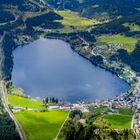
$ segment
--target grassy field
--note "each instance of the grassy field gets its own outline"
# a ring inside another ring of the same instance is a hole
[[[119,110],[119,114],[124,115],[132,116],[133,114],[133,112],[131,108],[120,108]]]
[[[28,108],[39,109],[43,108],[43,104],[42,101],[38,100],[35,100],[31,99],[18,96],[9,94],[7,95],[8,97],[8,99],[11,105],[14,106],[18,106],[26,108],[27,107]]]
[[[58,132],[59,129],[63,123],[66,118],[68,114],[68,112],[66,111],[54,110],[56,111],[44,112],[36,112],[28,111],[15,113],[16,118],[17,118],[23,127],[27,136],[28,140],[53,140],[56,136]]]
[[[79,16],[79,15],[73,12],[69,11],[55,11],[65,19],[57,21],[60,22],[65,26],[70,26],[83,27],[93,25],[97,23],[97,21],[96,20],[92,20],[80,17]]]
[[[95,108],[95,113],[99,114],[103,113],[109,109],[107,108],[97,108],[96,110]]]
[[[15,86],[10,86],[10,91],[15,93],[19,95],[23,95],[24,93],[25,92],[21,89],[13,87]]]
[[[89,117],[87,120],[88,125],[89,124],[93,124],[97,119],[101,117],[101,114],[107,111],[109,109],[105,108],[97,108],[93,110],[90,112],[94,112],[94,113],[93,117],[91,114],[92,117]]]
[[[122,47],[123,48],[127,50],[128,52],[132,52],[134,50],[136,46],[135,46],[138,40],[137,38],[133,38],[120,35],[108,36],[110,35],[104,35],[99,37],[99,41],[111,44],[121,45]]]
[[[112,115],[107,115],[103,116],[103,119],[107,122],[109,123],[109,128],[112,129],[121,129],[130,128],[131,126],[131,124],[132,116],[127,116],[115,114],[110,114]]]
[[[62,33],[69,33],[73,32],[73,31],[72,27],[68,26],[66,26],[63,28],[58,30]]]
[[[138,31],[140,31],[140,26],[135,24],[132,24],[127,23],[123,24],[125,27],[129,27],[131,32]]]
[[[117,129],[121,129],[130,128],[131,126],[132,117],[133,113],[131,109],[132,108],[121,108],[117,110],[115,110],[119,113],[117,114],[110,114],[102,116],[98,116],[97,119],[96,117],[93,123],[95,125],[101,128]],[[99,111],[100,113],[100,108]],[[102,109],[101,110],[102,112]]]

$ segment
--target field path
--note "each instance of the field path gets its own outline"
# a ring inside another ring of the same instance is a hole
[[[133,129],[133,127],[135,115],[133,115],[131,123],[131,129]]]
[[[69,118],[70,110],[65,120],[61,126],[54,140],[58,140],[57,139],[65,123],[68,119]]]

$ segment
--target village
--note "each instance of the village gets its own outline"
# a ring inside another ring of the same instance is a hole
[[[31,110],[35,112],[43,111],[60,110],[65,110],[69,111],[76,110],[80,110],[84,113],[88,113],[89,112],[89,108],[91,108],[91,107],[96,109],[99,108],[108,108],[108,110],[104,113],[106,114],[110,114],[117,113],[116,110],[116,109],[123,108],[130,108],[132,109],[134,113],[132,118],[131,129],[133,129],[137,136],[139,136],[140,134],[140,77],[138,76],[136,76],[135,72],[134,72],[128,69],[130,68],[125,67],[121,67],[123,74],[117,76],[124,80],[128,83],[130,84],[130,89],[125,93],[120,94],[120,96],[118,96],[112,99],[100,100],[93,100],[88,102],[80,101],[76,103],[60,102],[53,104],[51,104],[47,105],[45,110],[36,109],[28,107],[29,108],[19,106],[15,106],[12,108],[12,112],[14,113],[19,112],[26,110]],[[118,65],[120,66],[121,64],[116,64],[115,62],[111,64],[111,67],[117,67]],[[129,72],[129,75],[126,77],[123,76],[127,73]],[[9,93],[15,95],[17,94],[14,92]],[[28,98],[31,98],[27,96],[25,96]],[[105,60],[104,61],[107,63]],[[33,98],[32,100],[34,100]]]
[[[69,111],[76,110],[80,110],[84,113],[88,113],[89,112],[89,108],[91,107],[96,109],[97,108],[108,108],[106,114],[111,114],[116,113],[116,109],[123,108],[132,108],[132,109],[134,113],[132,120],[132,123],[131,128],[133,128],[136,134],[139,135],[140,133],[140,103],[139,105],[140,99],[140,92],[139,85],[137,85],[137,88],[132,92],[134,93],[130,95],[132,96],[128,96],[128,93],[121,94],[121,95],[113,99],[101,100],[95,100],[91,102],[85,103],[87,102],[82,102],[82,101],[77,103],[73,103],[61,102],[56,104],[50,105],[47,106],[47,111],[56,110],[65,110]],[[26,110],[31,110],[35,112],[40,111],[40,110],[29,108],[25,108],[18,106],[14,106],[14,108],[12,110],[14,113]]]

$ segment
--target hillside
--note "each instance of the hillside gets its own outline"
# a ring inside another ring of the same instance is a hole
[[[33,0],[6,0],[7,1],[4,0],[0,1],[0,36],[1,44],[0,42],[1,50],[1,59],[0,63],[1,67],[1,72],[0,77],[5,79],[9,79],[10,78],[10,74],[12,70],[12,59],[11,61],[12,56],[12,52],[15,48],[16,46],[21,45],[26,42],[27,43],[33,39],[34,38],[39,38],[36,36],[40,36],[40,33],[42,33],[44,29],[55,29],[64,27],[59,22],[55,22],[54,20],[58,20],[63,18],[57,14],[45,5],[45,6],[42,4]]]
[[[117,17],[123,16],[127,16],[139,13],[140,11],[138,10],[140,7],[140,1],[136,0],[101,0],[64,0],[47,0],[47,1],[52,7],[63,10],[68,9],[75,11],[79,13],[79,15],[90,18],[95,18],[100,20],[104,20],[113,19]]]
[[[47,3],[53,8],[66,11],[66,9],[72,11],[76,13],[80,16],[88,18],[95,20],[95,24],[91,25],[84,30],[89,31],[90,35],[95,36],[95,37],[97,41],[98,42],[93,44],[96,46],[96,50],[93,46],[89,48],[86,52],[84,50],[84,54],[88,56],[91,54],[87,52],[91,50],[92,49],[94,49],[98,52],[94,52],[101,55],[106,57],[106,58],[110,63],[114,63],[114,60],[119,63],[120,62],[124,63],[128,65],[135,71],[139,74],[140,71],[139,66],[140,59],[139,56],[139,51],[140,27],[140,1],[136,0],[104,0],[96,0],[90,1],[86,0],[81,1],[75,0],[47,0]],[[125,37],[128,39],[132,40],[136,40],[136,43],[132,44],[127,43],[126,39],[125,41],[124,39],[124,43],[118,43],[120,42],[114,44],[109,41],[110,37],[108,38],[108,42],[101,41],[100,39],[103,35],[116,35],[116,37],[121,35],[123,36],[121,40],[123,41],[123,37]],[[67,27],[66,31],[71,31],[71,29]],[[105,44],[106,47],[102,48]],[[105,49],[106,48],[110,48],[109,50]],[[114,46],[112,49],[112,45]],[[95,61],[92,62],[96,63]],[[83,48],[82,51],[83,53]],[[114,67],[113,70],[114,72]]]

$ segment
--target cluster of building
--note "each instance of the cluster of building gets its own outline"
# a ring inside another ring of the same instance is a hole
[[[133,115],[133,119],[132,122],[133,120],[133,124],[132,128],[133,128],[135,133],[139,136],[140,136],[140,108],[136,108],[138,109],[135,111],[134,117]]]
[[[131,128],[134,129],[135,133],[138,135],[140,135],[140,78],[135,76],[132,72],[132,77],[127,77],[133,79],[134,77],[138,79],[138,80],[137,84],[131,93],[132,94],[128,94],[127,92],[113,99],[101,100],[95,100],[89,103],[80,102],[76,104],[66,103],[57,104],[57,105],[48,106],[47,110],[54,110],[58,109],[63,110],[69,110],[67,111],[75,110],[77,109],[82,111],[83,112],[89,112],[89,107],[98,108],[108,108],[108,114],[110,113],[114,113],[113,110],[119,108],[128,108],[128,107],[133,109],[134,113],[133,117],[132,122]],[[26,110],[26,108],[22,108],[17,106],[12,109],[13,112],[17,112],[21,111]]]
[[[133,128],[135,133],[136,133],[137,136],[140,136],[140,92],[138,93],[136,93],[134,94],[135,98],[133,100],[133,107],[134,113],[132,121],[132,128]]]
[[[14,112],[20,112],[25,110],[25,108],[19,106],[15,106],[12,110],[12,112],[16,113]]]
[[[67,110],[69,111],[74,110],[81,110],[83,112],[89,112],[88,109],[88,108],[87,104],[81,103],[74,104],[66,103],[62,103],[64,104],[60,104],[53,106],[48,106],[48,110],[56,110],[54,109]]]

